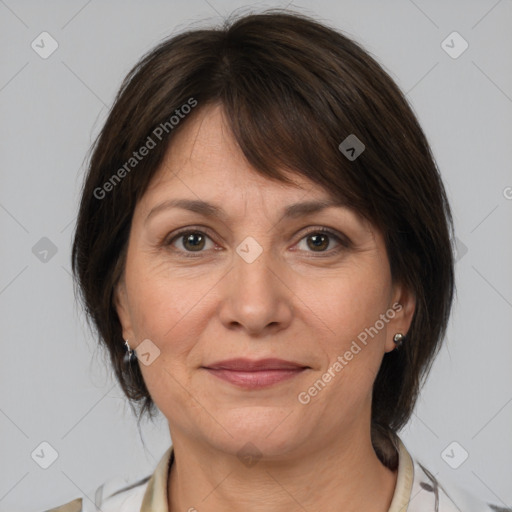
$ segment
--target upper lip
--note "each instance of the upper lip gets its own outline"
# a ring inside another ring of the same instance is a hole
[[[279,370],[294,369],[309,368],[308,366],[298,363],[275,358],[269,358],[257,360],[253,360],[245,358],[235,358],[233,359],[219,361],[205,366],[205,368],[212,369],[223,369],[235,371],[249,371],[272,370]]]

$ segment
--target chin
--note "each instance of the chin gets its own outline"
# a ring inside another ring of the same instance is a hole
[[[253,450],[268,458],[278,458],[285,455],[304,443],[310,435],[299,429],[293,432],[290,431],[290,426],[285,419],[289,413],[289,410],[279,414],[269,408],[264,412],[260,406],[249,411],[247,407],[236,411],[236,415],[217,419],[225,428],[230,433],[228,434],[223,430],[222,440],[217,439],[219,448],[227,452],[239,455],[240,451],[249,451]]]

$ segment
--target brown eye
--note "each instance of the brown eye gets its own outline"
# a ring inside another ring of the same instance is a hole
[[[316,228],[308,233],[301,239],[297,245],[299,250],[311,253],[312,252],[327,256],[332,255],[344,249],[350,247],[350,242],[345,237],[325,228]]]
[[[166,245],[173,246],[173,248],[180,252],[187,253],[197,252],[195,253],[203,252],[204,249],[210,248],[205,246],[209,240],[213,247],[213,242],[208,235],[200,231],[194,231],[188,230],[176,234]]]
[[[205,238],[200,232],[194,232],[189,234],[182,236],[183,244],[184,247],[193,251],[199,251],[204,248],[205,242]]]
[[[308,242],[308,246],[315,251],[319,250],[322,251],[326,249],[329,245],[329,236],[322,233],[317,234],[312,234],[307,237]]]

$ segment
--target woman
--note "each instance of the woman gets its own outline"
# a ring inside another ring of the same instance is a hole
[[[451,215],[445,192],[427,141],[406,100],[390,77],[360,46],[338,32],[303,16],[271,12],[240,18],[220,30],[196,30],[168,39],[144,57],[126,78],[94,149],[82,196],[73,249],[73,267],[87,311],[108,351],[121,387],[142,416],[160,410],[168,421],[172,443],[151,477],[126,485],[105,484],[96,491],[95,504],[103,511],[278,511],[301,510],[388,512],[499,510],[473,498],[467,492],[442,486],[428,469],[412,458],[397,434],[410,418],[420,388],[443,339],[453,295],[453,258],[450,245]],[[56,510],[94,510],[90,501],[80,498]]]

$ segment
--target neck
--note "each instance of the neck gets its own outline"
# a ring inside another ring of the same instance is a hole
[[[308,443],[307,451],[271,460],[262,456],[254,465],[244,466],[235,454],[227,454],[210,446],[200,446],[197,442],[173,432],[173,442],[175,457],[169,476],[168,491],[169,512],[186,511],[214,512],[219,511],[233,512],[243,509],[248,512],[272,511],[277,512],[288,512],[291,508],[295,510],[321,510],[325,512],[358,512],[362,509],[368,512],[387,512],[396,486],[397,471],[392,471],[382,464],[374,451],[369,432],[356,431],[350,435],[334,435],[332,440],[323,439],[317,443]]]

